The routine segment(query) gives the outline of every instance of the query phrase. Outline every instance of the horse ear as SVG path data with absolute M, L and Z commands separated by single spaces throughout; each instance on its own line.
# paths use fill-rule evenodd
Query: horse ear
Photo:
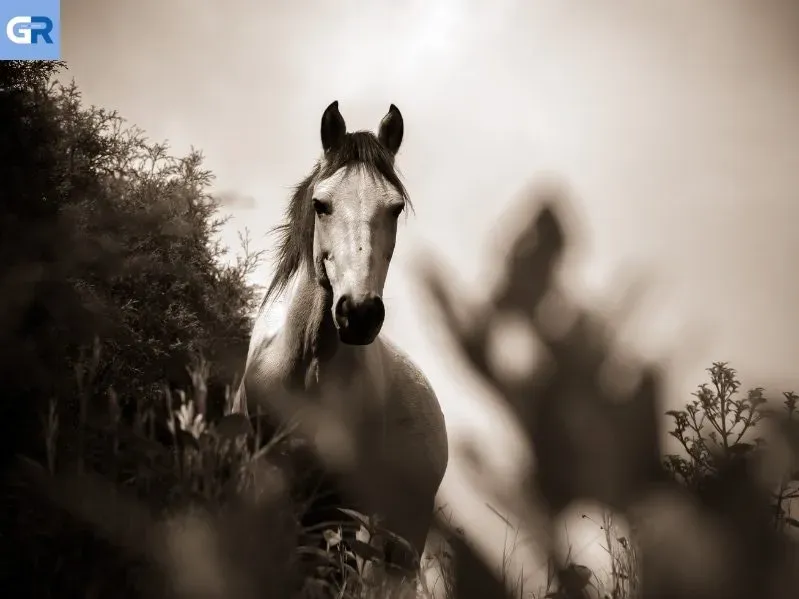
M 378 133 L 378 139 L 383 146 L 393 154 L 396 154 L 400 147 L 403 139 L 404 129 L 404 125 L 403 118 L 398 108 L 393 104 L 391 104 L 388 112 L 381 121 Z
M 344 139 L 346 132 L 346 124 L 338 109 L 338 101 L 334 101 L 328 106 L 323 114 L 321 122 L 321 138 L 323 150 L 327 152 L 338 147 Z

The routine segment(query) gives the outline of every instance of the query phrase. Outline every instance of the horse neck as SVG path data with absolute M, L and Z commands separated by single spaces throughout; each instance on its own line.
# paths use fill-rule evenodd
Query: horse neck
M 294 292 L 288 300 L 288 307 L 284 326 L 281 331 L 291 363 L 290 377 L 293 383 L 307 390 L 311 390 L 319 383 L 320 373 L 324 367 L 340 349 L 340 344 L 332 315 L 332 294 L 318 283 L 306 270 L 299 272 Z

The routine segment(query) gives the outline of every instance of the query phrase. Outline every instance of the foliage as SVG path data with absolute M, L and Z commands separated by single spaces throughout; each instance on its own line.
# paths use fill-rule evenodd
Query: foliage
M 77 87 L 52 82 L 65 65 L 40 62 L 0 62 L 0 167 L 3 210 L 0 214 L 0 279 L 6 292 L 0 300 L 0 359 L 4 392 L 1 418 L 5 481 L 2 516 L 4 582 L 17 594 L 40 597 L 411 597 L 427 594 L 420 580 L 395 588 L 379 575 L 384 556 L 367 542 L 373 537 L 392 537 L 372 518 L 342 509 L 342 518 L 305 529 L 300 526 L 304 502 L 294 494 L 290 436 L 282 432 L 264 444 L 246 419 L 230 414 L 230 386 L 243 363 L 256 290 L 245 281 L 260 259 L 243 236 L 244 257 L 227 266 L 215 238 L 221 222 L 200 152 L 177 158 L 112 112 L 84 105 Z M 791 503 L 799 494 L 796 460 L 796 394 L 785 393 L 782 414 L 774 413 L 760 388 L 741 396 L 735 370 L 718 362 L 685 409 L 668 412 L 682 453 L 662 456 L 658 435 L 660 374 L 656 366 L 640 366 L 638 385 L 626 390 L 602 384 L 613 377 L 613 323 L 566 297 L 554 272 L 567 245 L 566 230 L 556 208 L 562 191 L 548 190 L 541 208 L 510 248 L 505 279 L 482 306 L 463 305 L 452 282 L 435 270 L 426 271 L 425 286 L 460 354 L 516 416 L 535 453 L 537 465 L 514 489 L 485 488 L 488 499 L 520 518 L 550 560 L 547 597 L 638 597 L 736 598 L 794 596 L 797 584 Z M 472 530 L 438 520 L 449 547 L 440 557 L 447 598 L 527 596 L 524 578 L 512 572 L 492 570 L 474 547 Z M 574 500 L 591 499 L 609 508 L 602 525 L 610 561 L 609 583 L 555 550 L 552 532 L 558 517 Z M 539 340 L 548 366 L 511 376 L 491 359 L 491 332 L 510 313 Z M 787 457 L 772 489 L 755 475 L 770 465 L 779 446 Z M 619 515 L 630 523 L 630 531 L 619 530 Z M 474 460 L 484 481 L 491 473 Z
M 515 417 L 535 456 L 535 465 L 514 489 L 485 487 L 487 500 L 518 516 L 521 526 L 541 555 L 549 556 L 555 572 L 555 589 L 545 593 L 552 597 L 596 597 L 598 585 L 557 546 L 554 533 L 560 516 L 575 502 L 596 502 L 629 523 L 627 536 L 609 525 L 611 570 L 607 597 L 737 598 L 794 596 L 798 585 L 796 540 L 774 525 L 774 508 L 758 465 L 772 463 L 783 446 L 785 457 L 796 463 L 797 431 L 785 413 L 773 416 L 773 440 L 766 445 L 746 435 L 760 420 L 761 390 L 739 399 L 735 372 L 718 363 L 712 370 L 716 393 L 704 386 L 686 410 L 672 413 L 678 424 L 674 435 L 685 443 L 686 456 L 663 458 L 659 432 L 662 368 L 656 364 L 620 362 L 616 338 L 617 323 L 576 301 L 563 290 L 558 270 L 568 246 L 567 223 L 561 216 L 567 195 L 562 187 L 549 185 L 535 190 L 525 207 L 536 206 L 521 233 L 512 242 L 500 281 L 487 299 L 467 304 L 450 279 L 427 261 L 423 282 L 461 358 L 496 394 Z M 508 589 L 490 568 L 482 567 L 472 548 L 462 545 L 456 553 L 453 586 L 458 599 L 508 595 Z M 494 353 L 496 332 L 506 321 L 535 341 L 537 361 L 524 374 L 509 372 Z M 477 479 L 491 480 L 491 471 L 477 461 Z M 786 395 L 786 403 L 792 416 L 793 394 Z
M 210 189 L 213 179 L 197 150 L 184 157 L 170 156 L 167 145 L 152 142 L 112 111 L 84 105 L 76 85 L 56 82 L 65 65 L 45 62 L 7 62 L 0 64 L 0 171 L 3 188 L 0 239 L 2 288 L 14 291 L 0 298 L 2 364 L 4 469 L 11 485 L 3 497 L 4 538 L 17 546 L 7 574 L 15 588 L 29 596 L 162 595 L 172 585 L 192 593 L 204 555 L 186 566 L 180 554 L 208 533 L 244 563 L 252 559 L 259 591 L 282 596 L 293 586 L 324 589 L 332 571 L 348 567 L 350 557 L 373 563 L 379 556 L 361 555 L 367 546 L 331 542 L 353 520 L 344 516 L 321 530 L 297 531 L 301 507 L 282 494 L 279 441 L 260 447 L 248 424 L 222 414 L 230 412 L 230 390 L 244 362 L 257 289 L 246 282 L 262 255 L 249 250 L 249 237 L 242 236 L 243 256 L 228 265 L 215 236 L 223 222 Z M 358 525 L 367 534 L 390 534 L 368 520 Z M 360 572 L 345 578 L 353 595 Z M 130 576 L 138 582 L 120 589 L 120 581 Z M 247 540 L 253 528 L 267 533 Z
M 668 454 L 665 459 L 667 470 L 680 481 L 701 491 L 706 483 L 718 477 L 720 470 L 728 466 L 731 461 L 758 458 L 767 443 L 758 426 L 764 418 L 776 416 L 773 406 L 769 406 L 762 387 L 750 389 L 745 396 L 740 396 L 740 385 L 736 370 L 724 362 L 717 362 L 707 369 L 711 383 L 703 383 L 694 394 L 695 398 L 682 410 L 674 410 L 667 413 L 673 420 L 675 426 L 669 434 L 678 441 L 686 455 Z M 772 491 L 774 519 L 776 527 L 788 525 L 799 527 L 799 522 L 789 514 L 791 502 L 799 496 L 799 472 L 791 459 L 784 467 Z M 792 426 L 796 421 L 796 405 L 798 396 L 792 392 L 783 392 L 784 408 L 782 425 Z
M 103 352 L 95 370 L 91 401 L 101 401 L 112 387 L 125 412 L 132 410 L 132 399 L 162 404 L 161 382 L 187 385 L 185 365 L 202 354 L 212 365 L 211 384 L 230 383 L 246 349 L 254 291 L 245 280 L 261 256 L 250 253 L 233 265 L 223 265 L 223 251 L 213 237 L 222 223 L 210 187 L 213 177 L 202 165 L 202 156 L 197 150 L 180 159 L 169 155 L 167 145 L 148 141 L 138 129 L 129 126 L 114 112 L 83 105 L 77 87 L 52 81 L 61 71 L 58 64 L 43 62 L 22 63 L 6 62 L 0 66 L 0 179 L 3 185 L 0 231 L 1 281 L 6 292 L 0 300 L 0 343 L 5 394 L 3 423 L 14 422 L 4 456 L 29 443 L 33 414 L 56 396 L 66 415 L 76 412 L 76 368 L 83 354 L 91 353 L 95 337 L 102 339 Z

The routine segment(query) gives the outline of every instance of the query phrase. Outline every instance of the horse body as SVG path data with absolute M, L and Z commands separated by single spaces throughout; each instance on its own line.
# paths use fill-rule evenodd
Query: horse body
M 356 491 L 366 511 L 381 515 L 384 527 L 404 538 L 420 556 L 433 518 L 435 497 L 448 464 L 446 424 L 435 394 L 423 373 L 406 354 L 380 334 L 385 311 L 381 297 L 396 236 L 396 221 L 409 199 L 394 171 L 393 158 L 402 140 L 402 117 L 393 105 L 381 124 L 378 136 L 365 132 L 347 133 L 336 102 L 325 111 L 322 121 L 323 158 L 296 191 L 290 203 L 276 273 L 254 325 L 245 372 L 236 402 L 238 412 L 270 411 L 280 419 L 295 419 L 323 457 L 334 455 L 340 464 L 349 463 L 360 482 Z M 288 289 L 284 314 L 277 326 L 268 307 L 271 294 Z

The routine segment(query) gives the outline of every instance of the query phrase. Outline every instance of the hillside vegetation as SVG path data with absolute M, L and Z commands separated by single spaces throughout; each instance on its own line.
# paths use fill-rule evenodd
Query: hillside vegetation
M 1 62 L 0 69 L 0 361 L 3 482 L 0 523 L 2 594 L 11 597 L 200 597 L 204 598 L 428 596 L 432 591 L 463 599 L 515 596 L 706 599 L 793 598 L 799 586 L 795 535 L 799 522 L 790 509 L 799 494 L 799 446 L 795 393 L 771 397 L 761 388 L 743 392 L 734 369 L 719 361 L 684 409 L 663 414 L 662 371 L 657 365 L 635 365 L 639 382 L 630 389 L 613 385 L 614 323 L 568 298 L 554 276 L 570 240 L 558 212 L 564 193 L 550 188 L 531 199 L 540 207 L 502 265 L 507 275 L 483 306 L 460 306 L 452 279 L 431 268 L 423 273 L 428 296 L 464 360 L 509 406 L 527 434 L 537 463 L 512 496 L 500 489 L 484 489 L 487 500 L 503 511 L 515 511 L 551 563 L 551 580 L 544 590 L 529 588 L 524 579 L 491 569 L 473 550 L 469 531 L 440 518 L 437 524 L 449 547 L 433 558 L 443 577 L 435 590 L 421 583 L 393 589 L 365 573 L 364 562 L 379 566 L 383 557 L 360 540 L 381 531 L 375 521 L 357 513 L 308 531 L 299 526 L 302 509 L 280 464 L 286 439 L 257 440 L 240 420 L 229 415 L 230 393 L 242 371 L 257 290 L 246 282 L 262 256 L 251 253 L 243 235 L 241 258 L 226 261 L 214 236 L 223 222 L 200 151 L 178 158 L 113 112 L 84 104 L 77 86 L 53 83 L 67 74 L 63 63 Z M 602 524 L 610 560 L 608 572 L 594 572 L 570 560 L 552 541 L 558 517 L 579 499 L 600 503 L 608 512 Z M 510 379 L 489 359 L 490 332 L 509 314 L 537 335 L 550 367 Z M 662 448 L 658 434 L 661 418 L 668 418 L 678 450 Z M 486 467 L 475 452 L 469 465 L 480 475 Z M 359 529 L 358 540 L 344 534 L 349 526 Z

